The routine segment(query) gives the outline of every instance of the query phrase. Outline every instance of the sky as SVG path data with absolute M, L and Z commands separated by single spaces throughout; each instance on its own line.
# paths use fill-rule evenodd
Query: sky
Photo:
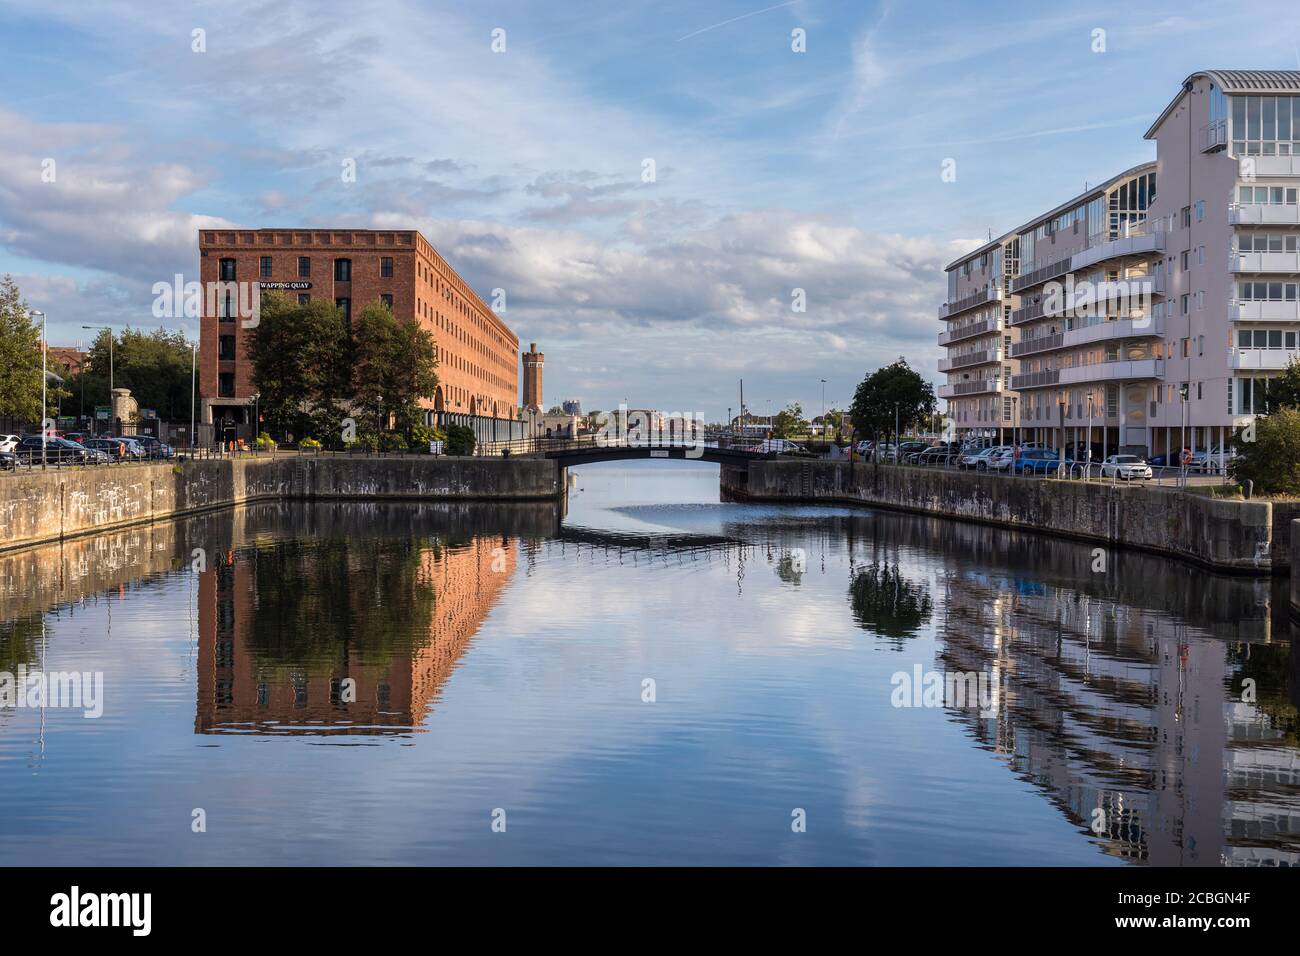
M 763 415 L 798 401 L 807 415 L 847 403 L 865 374 L 902 356 L 936 384 L 944 264 L 1118 171 L 1155 157 L 1143 133 L 1194 70 L 1300 68 L 1300 21 L 1293 2 L 879 3 L 830 0 L 623 3 L 240 0 L 0 0 L 0 272 L 13 274 L 31 306 L 47 312 L 52 346 L 89 342 L 85 324 L 152 328 L 153 283 L 197 279 L 197 230 L 211 225 L 420 229 L 486 301 L 503 288 L 506 323 L 546 354 L 545 403 L 577 398 L 587 410 L 628 404 L 721 417 L 737 408 L 741 378 L 750 412 Z M 165 320 L 195 338 L 194 321 Z

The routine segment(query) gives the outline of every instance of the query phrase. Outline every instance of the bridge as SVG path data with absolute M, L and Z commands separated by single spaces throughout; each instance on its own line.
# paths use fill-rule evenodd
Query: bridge
M 512 456 L 543 457 L 564 466 L 615 460 L 648 459 L 690 460 L 742 466 L 752 460 L 777 458 L 772 443 L 759 438 L 738 436 L 729 432 L 705 431 L 693 434 L 613 435 L 596 434 L 566 438 L 533 438 L 510 441 L 480 443 L 475 449 L 475 455 L 489 457 Z

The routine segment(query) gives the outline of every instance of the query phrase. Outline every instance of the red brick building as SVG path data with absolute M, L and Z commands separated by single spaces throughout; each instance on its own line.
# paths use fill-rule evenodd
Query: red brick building
M 254 230 L 202 229 L 199 234 L 200 280 L 207 291 L 217 282 L 260 283 L 261 291 L 278 290 L 304 301 L 321 298 L 339 305 L 348 321 L 375 300 L 385 300 L 399 319 L 417 321 L 432 333 L 438 346 L 438 392 L 427 404 L 426 422 L 434 423 L 437 413 L 513 420 L 518 409 L 519 343 L 516 336 L 417 230 L 262 229 Z M 201 420 L 206 423 L 226 421 L 251 424 L 254 391 L 244 345 L 250 332 L 238 314 L 238 294 L 252 295 L 242 290 L 231 298 L 204 304 L 201 320 L 200 371 Z

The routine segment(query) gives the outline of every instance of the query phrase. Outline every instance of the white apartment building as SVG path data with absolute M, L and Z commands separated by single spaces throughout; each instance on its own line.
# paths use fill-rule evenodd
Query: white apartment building
M 1207 71 L 1193 74 L 1145 135 L 1156 143 L 1156 161 L 1127 170 L 956 261 L 948 267 L 948 302 L 939 312 L 947 326 L 938 341 L 949 350 L 939 367 L 949 378 L 939 390 L 959 433 L 996 435 L 1018 427 L 1024 440 L 1072 444 L 1084 441 L 1146 455 L 1216 448 L 1267 408 L 1267 382 L 1300 353 L 1300 71 Z

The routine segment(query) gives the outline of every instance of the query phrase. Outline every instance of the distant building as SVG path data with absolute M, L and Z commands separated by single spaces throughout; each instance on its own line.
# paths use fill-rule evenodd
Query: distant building
M 580 400 L 574 399 L 563 400 L 561 404 L 562 410 L 567 414 L 582 417 L 583 414 Z
M 89 353 L 76 347 L 63 347 L 46 345 L 46 351 L 47 363 L 52 364 L 58 364 L 66 367 L 70 374 L 78 374 L 88 361 Z
M 542 407 L 544 354 L 537 351 L 535 343 L 530 343 L 529 351 L 522 356 L 523 364 L 523 407 L 540 411 Z

